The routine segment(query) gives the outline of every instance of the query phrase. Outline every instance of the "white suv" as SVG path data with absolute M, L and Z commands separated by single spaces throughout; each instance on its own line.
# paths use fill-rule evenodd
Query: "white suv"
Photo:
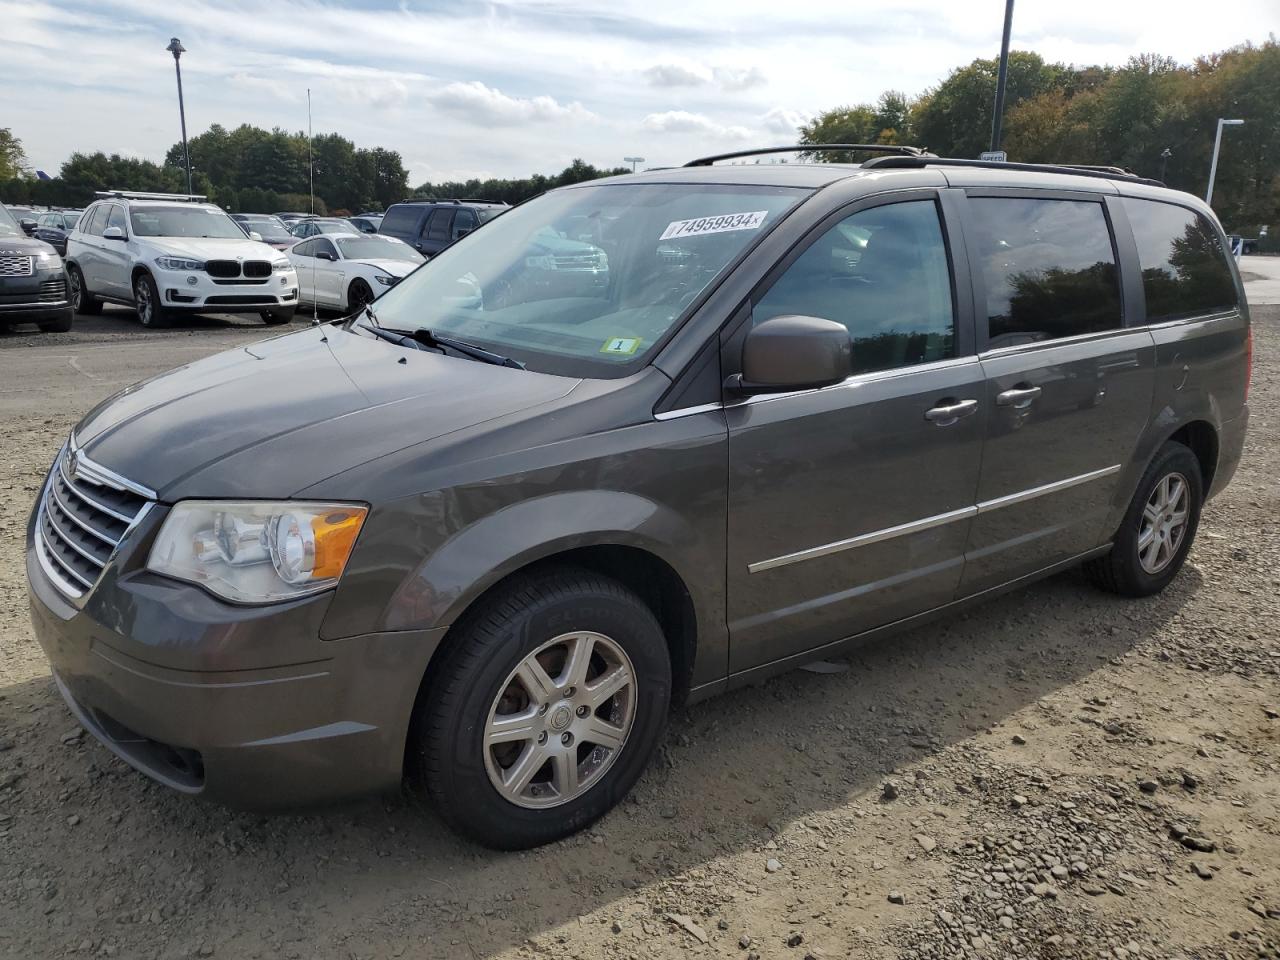
M 298 294 L 297 272 L 289 259 L 240 227 L 222 209 L 196 196 L 111 191 L 97 194 L 100 199 L 87 208 L 68 238 L 65 262 L 70 298 L 78 314 L 99 314 L 105 301 L 133 306 L 145 327 L 163 326 L 176 315 L 186 313 L 259 313 L 267 324 L 289 323 L 296 309 Z

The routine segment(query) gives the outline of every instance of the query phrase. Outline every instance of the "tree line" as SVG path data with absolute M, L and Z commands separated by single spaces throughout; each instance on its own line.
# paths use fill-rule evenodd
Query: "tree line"
M 1147 177 L 1162 179 L 1171 187 L 1204 196 L 1218 117 L 1246 120 L 1244 126 L 1226 128 L 1215 185 L 1214 206 L 1227 228 L 1256 235 L 1258 226 L 1280 222 L 1280 44 L 1273 38 L 1261 45 L 1247 44 L 1182 65 L 1167 57 L 1138 55 L 1119 68 L 1049 63 L 1032 51 L 1013 51 L 1010 55 L 1002 145 L 1011 161 L 1119 165 Z M 917 97 L 887 90 L 876 103 L 837 107 L 819 115 L 800 128 L 801 143 L 875 143 L 920 145 L 942 156 L 975 158 L 989 147 L 998 61 L 978 58 Z M 813 156 L 823 161 L 854 159 L 823 151 Z

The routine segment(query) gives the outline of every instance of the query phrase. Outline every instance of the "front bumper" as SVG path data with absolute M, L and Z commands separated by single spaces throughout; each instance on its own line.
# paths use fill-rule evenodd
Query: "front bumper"
M 27 322 L 53 318 L 66 313 L 70 306 L 65 279 L 59 262 L 56 267 L 36 269 L 31 275 L 23 277 L 0 277 L 0 323 Z
M 225 313 L 250 312 L 296 307 L 298 300 L 298 282 L 295 270 L 277 271 L 259 281 L 242 278 L 231 280 L 218 280 L 201 271 L 173 271 L 154 267 L 152 271 L 163 306 L 167 311 L 184 310 Z
M 331 598 L 328 593 L 273 606 L 244 607 L 225 604 L 195 587 L 150 574 L 141 568 L 161 517 L 152 517 L 128 536 L 92 591 L 76 603 L 61 595 L 40 566 L 28 527 L 27 572 L 32 622 L 60 690 L 80 722 L 111 751 L 150 777 L 177 790 L 236 806 L 260 809 L 300 806 L 354 796 L 396 786 L 401 778 L 407 732 L 419 682 L 444 630 L 385 632 L 332 641 L 319 640 L 320 624 Z

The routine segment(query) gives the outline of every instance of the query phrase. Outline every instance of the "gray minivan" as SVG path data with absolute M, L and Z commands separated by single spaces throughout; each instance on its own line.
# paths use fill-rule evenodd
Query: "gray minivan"
M 564 187 L 517 207 L 444 251 L 357 315 L 200 360 L 104 400 L 76 426 L 52 467 L 28 525 L 27 563 L 34 628 L 72 713 L 116 755 L 175 790 L 257 807 L 343 797 L 409 782 L 429 794 L 447 821 L 485 845 L 518 849 L 565 836 L 605 813 L 635 784 L 659 740 L 671 705 L 734 688 L 1084 562 L 1102 588 L 1136 597 L 1163 589 L 1191 549 L 1203 503 L 1232 479 L 1245 437 L 1251 332 L 1239 278 L 1214 215 L 1200 200 L 1118 171 L 956 161 L 901 147 L 856 164 L 694 165 Z M 607 257 L 607 273 L 556 271 L 544 250 L 548 229 Z

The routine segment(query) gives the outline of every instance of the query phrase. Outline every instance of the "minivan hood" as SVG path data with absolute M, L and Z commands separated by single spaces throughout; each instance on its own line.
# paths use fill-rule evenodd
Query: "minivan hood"
M 408 350 L 330 325 L 322 325 L 209 357 L 135 385 L 100 404 L 75 428 L 79 449 L 98 464 L 156 491 L 162 502 L 186 498 L 284 498 L 329 477 L 391 452 L 563 397 L 578 384 L 578 380 L 495 366 L 429 352 Z M 361 490 L 352 490 L 349 499 L 361 500 Z

